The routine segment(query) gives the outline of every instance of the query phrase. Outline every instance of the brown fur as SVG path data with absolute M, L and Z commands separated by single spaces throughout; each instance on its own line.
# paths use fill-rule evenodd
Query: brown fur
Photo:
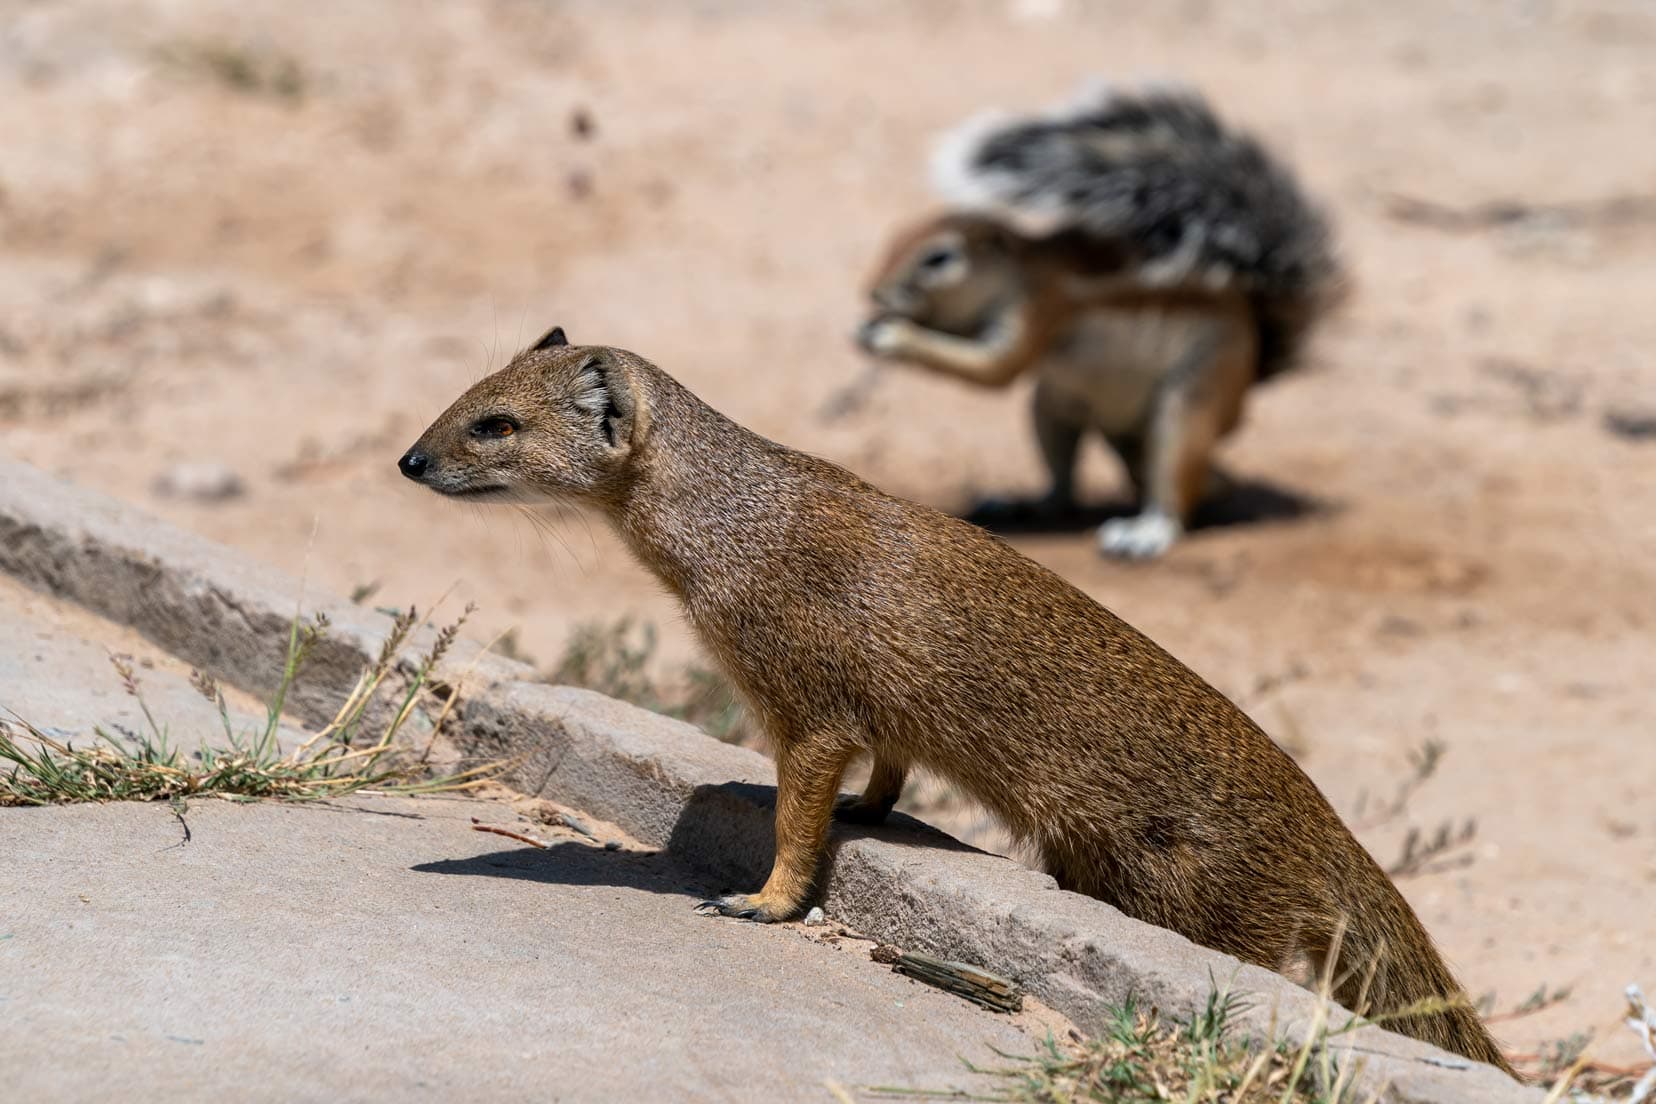
M 793 917 L 808 902 L 844 770 L 856 755 L 871 755 L 876 768 L 866 794 L 846 815 L 877 821 L 892 807 L 909 767 L 928 768 L 973 796 L 1039 849 L 1060 884 L 1249 962 L 1280 970 L 1323 959 L 1344 925 L 1338 997 L 1355 1004 L 1364 990 L 1375 1013 L 1461 992 L 1407 904 L 1301 770 L 1241 711 L 1166 652 L 1072 586 L 976 527 L 882 493 L 839 467 L 768 441 L 727 420 L 650 363 L 618 349 L 566 346 L 557 332 L 469 390 L 425 432 L 401 463 L 406 474 L 443 493 L 501 500 L 575 499 L 601 511 L 635 555 L 675 593 L 699 637 L 741 691 L 774 742 L 778 780 L 775 867 L 760 892 L 708 903 L 721 912 L 769 922 Z M 1400 1029 L 1465 1055 L 1507 1067 L 1474 1013 L 1461 1009 L 1399 1021 Z

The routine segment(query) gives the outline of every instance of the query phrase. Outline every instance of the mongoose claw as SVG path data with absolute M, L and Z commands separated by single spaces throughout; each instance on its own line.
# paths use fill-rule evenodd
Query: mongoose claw
M 1148 559 L 1158 557 L 1167 551 L 1182 535 L 1183 527 L 1177 519 L 1161 513 L 1145 513 L 1133 517 L 1111 519 L 1099 528 L 1097 537 L 1100 552 L 1107 556 L 1126 559 Z
M 704 915 L 717 915 L 763 923 L 777 922 L 784 919 L 750 895 L 733 894 L 722 897 L 702 901 L 695 906 L 695 912 Z
M 719 899 L 708 899 L 700 902 L 694 907 L 694 911 L 702 915 L 719 915 L 734 916 L 745 919 L 747 917 L 735 912 L 730 911 L 723 901 Z

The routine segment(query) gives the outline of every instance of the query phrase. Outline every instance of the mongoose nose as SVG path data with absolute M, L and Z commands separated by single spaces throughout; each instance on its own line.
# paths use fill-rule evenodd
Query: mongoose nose
M 429 463 L 429 458 L 424 454 L 410 449 L 400 460 L 398 465 L 403 474 L 410 479 L 419 480 L 425 472 Z

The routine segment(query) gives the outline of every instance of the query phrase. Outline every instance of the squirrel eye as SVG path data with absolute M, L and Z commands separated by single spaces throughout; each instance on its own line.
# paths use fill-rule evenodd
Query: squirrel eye
M 936 269 L 942 267 L 952 261 L 955 256 L 954 251 L 947 249 L 936 249 L 925 254 L 920 260 L 920 266 L 927 269 Z

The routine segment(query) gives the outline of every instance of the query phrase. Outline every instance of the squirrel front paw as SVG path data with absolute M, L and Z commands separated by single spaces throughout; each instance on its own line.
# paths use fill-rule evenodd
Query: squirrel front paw
M 892 357 L 900 354 L 906 343 L 908 331 L 912 324 L 906 319 L 893 315 L 880 315 L 868 320 L 857 330 L 856 343 L 865 351 L 877 357 Z

